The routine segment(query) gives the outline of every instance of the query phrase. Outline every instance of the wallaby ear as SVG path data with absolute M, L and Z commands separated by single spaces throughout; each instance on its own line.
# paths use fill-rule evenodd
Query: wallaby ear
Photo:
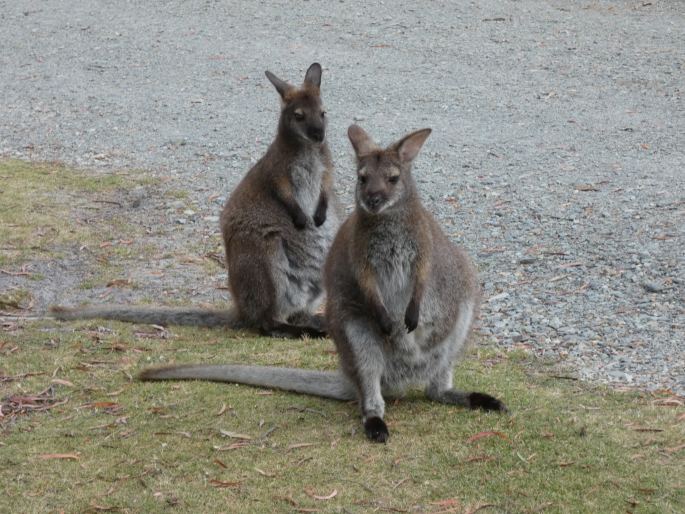
M 348 136 L 357 156 L 358 157 L 369 153 L 377 148 L 377 146 L 368 134 L 359 126 L 353 123 L 348 129 Z
M 307 71 L 305 75 L 304 82 L 306 84 L 314 86 L 319 89 L 321 82 L 322 69 L 320 63 L 314 62 L 316 63 L 311 64 Z
M 282 99 L 284 99 L 287 92 L 293 88 L 293 86 L 275 76 L 274 74 L 269 71 L 265 71 L 266 76 L 274 86 L 278 92 Z
M 429 128 L 425 128 L 411 133 L 403 138 L 393 146 L 396 148 L 401 162 L 410 162 L 417 156 L 425 141 L 433 130 Z

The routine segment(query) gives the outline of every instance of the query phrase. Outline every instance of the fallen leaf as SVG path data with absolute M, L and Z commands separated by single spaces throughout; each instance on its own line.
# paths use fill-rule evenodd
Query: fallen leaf
M 317 500 L 329 500 L 335 497 L 338 493 L 337 489 L 334 489 L 329 495 L 323 496 L 315 494 L 314 492 L 308 489 L 304 489 L 305 493 L 312 498 L 316 499 Z
M 285 451 L 289 451 L 295 449 L 307 447 L 314 446 L 317 444 L 315 443 L 295 443 L 297 444 L 292 444 L 287 447 Z
M 260 475 L 268 477 L 275 477 L 276 475 L 274 473 L 266 472 L 260 469 L 260 468 L 254 467 L 255 471 L 257 471 Z
M 488 455 L 482 454 L 484 455 L 477 455 L 469 457 L 465 462 L 467 463 L 478 462 L 487 462 L 495 460 L 495 457 Z
M 637 426 L 627 425 L 627 427 L 637 432 L 663 432 L 664 430 L 665 429 L 658 428 L 639 426 Z
M 253 438 L 252 436 L 229 431 L 221 429 L 220 432 L 223 436 L 231 438 L 246 440 L 252 440 Z
M 220 488 L 239 488 L 242 482 L 236 481 L 227 481 L 215 479 L 210 479 L 209 482 L 213 487 Z
M 675 397 L 670 397 L 672 398 L 667 398 L 655 400 L 651 403 L 654 405 L 661 406 L 674 406 L 676 407 L 685 405 L 685 402 Z
M 217 416 L 220 416 L 226 412 L 229 408 L 224 402 L 221 407 L 217 414 Z
M 129 278 L 125 278 L 127 279 L 116 279 L 109 281 L 106 285 L 106 287 L 126 287 L 131 285 L 133 281 Z
M 677 453 L 678 452 L 684 449 L 685 449 L 685 444 L 682 444 L 677 446 L 669 448 L 665 448 L 665 451 L 669 454 Z
M 80 453 L 58 453 L 56 454 L 43 454 L 38 457 L 42 460 L 61 459 L 68 460 L 80 460 Z
M 468 443 L 472 443 L 483 438 L 491 437 L 495 436 L 500 438 L 504 440 L 510 439 L 503 433 L 498 431 L 484 431 L 476 434 L 468 438 L 466 442 Z
M 214 459 L 214 462 L 221 467 L 225 469 L 227 469 L 227 465 L 222 462 L 222 461 L 218 459 Z
M 455 498 L 451 498 L 447 499 L 430 502 L 433 505 L 439 506 L 443 507 L 458 506 L 461 504 L 459 500 Z
M 101 512 L 109 512 L 119 510 L 119 508 L 115 506 L 106 507 L 91 502 L 90 507 L 96 511 Z
M 470 508 L 465 512 L 468 514 L 474 514 L 479 511 L 486 508 L 492 507 L 496 507 L 496 504 L 492 504 L 484 503 L 482 504 L 478 504 L 474 507 Z
M 56 378 L 51 380 L 51 383 L 62 385 L 70 387 L 72 387 L 75 385 L 71 382 L 66 380 Z
M 213 446 L 214 450 L 219 451 L 229 451 L 238 449 L 242 448 L 251 444 L 249 441 L 245 440 L 241 440 L 241 441 L 233 443 L 229 445 L 221 446 Z

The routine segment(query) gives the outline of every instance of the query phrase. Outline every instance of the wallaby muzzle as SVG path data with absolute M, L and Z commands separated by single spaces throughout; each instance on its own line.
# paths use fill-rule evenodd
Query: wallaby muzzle
M 325 131 L 324 127 L 310 126 L 307 130 L 307 137 L 314 142 L 318 143 L 322 143 L 325 138 Z
M 385 195 L 381 192 L 374 192 L 372 193 L 367 193 L 364 198 L 364 203 L 369 211 L 373 213 L 377 213 L 385 202 L 386 200 Z

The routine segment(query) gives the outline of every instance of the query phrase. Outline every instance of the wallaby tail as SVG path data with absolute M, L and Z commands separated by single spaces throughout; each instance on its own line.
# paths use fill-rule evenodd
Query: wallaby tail
M 181 365 L 166 367 L 145 369 L 139 374 L 139 379 L 145 381 L 170 380 L 203 380 L 230 383 L 237 383 L 278 389 L 316 396 L 340 400 L 351 400 L 356 398 L 355 389 L 351 382 L 339 372 L 275 367 L 239 365 Z
M 180 325 L 206 327 L 224 327 L 234 329 L 246 328 L 242 322 L 234 306 L 224 310 L 211 310 L 191 308 L 145 307 L 111 305 L 113 306 L 75 307 L 52 306 L 49 311 L 50 315 L 59 320 L 98 319 L 106 319 L 130 322 L 163 325 Z

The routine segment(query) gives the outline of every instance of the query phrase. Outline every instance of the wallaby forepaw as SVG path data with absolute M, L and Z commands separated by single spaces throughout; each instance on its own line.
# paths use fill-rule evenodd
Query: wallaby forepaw
M 386 336 L 392 334 L 393 330 L 393 324 L 392 320 L 387 312 L 381 312 L 378 317 L 378 322 L 382 333 Z
M 318 227 L 322 225 L 326 220 L 326 206 L 322 207 L 320 206 L 316 211 L 314 214 L 313 219 L 315 226 Z
M 365 421 L 364 426 L 365 432 L 367 436 L 370 440 L 375 442 L 384 443 L 388 440 L 389 436 L 389 432 L 386 424 L 381 418 L 377 417 L 371 417 Z
M 497 411 L 506 413 L 508 410 L 504 403 L 492 396 L 485 393 L 473 392 L 469 394 L 469 408 L 474 409 L 479 409 L 487 411 Z
M 301 230 L 305 228 L 307 223 L 307 216 L 303 213 L 305 212 L 299 212 L 293 216 L 293 223 L 296 228 Z
M 416 329 L 418 325 L 419 317 L 419 308 L 417 304 L 412 300 L 406 310 L 405 315 L 405 325 L 407 329 L 408 333 L 410 333 Z

